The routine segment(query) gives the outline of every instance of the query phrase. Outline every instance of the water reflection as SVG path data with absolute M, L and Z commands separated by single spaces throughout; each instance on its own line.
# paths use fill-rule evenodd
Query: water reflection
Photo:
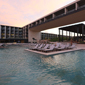
M 5 54 L 4 51 L 0 51 L 0 85 L 84 85 L 85 81 L 85 75 L 84 77 L 85 71 L 85 62 L 84 52 L 80 51 L 78 52 L 74 52 L 62 54 L 50 56 L 46 56 L 29 52 L 25 52 L 24 49 L 25 49 L 24 47 L 20 47 L 18 46 L 14 47 L 12 46 L 11 48 L 7 48 L 10 50 L 5 50 Z M 82 53 L 82 58 L 81 56 Z

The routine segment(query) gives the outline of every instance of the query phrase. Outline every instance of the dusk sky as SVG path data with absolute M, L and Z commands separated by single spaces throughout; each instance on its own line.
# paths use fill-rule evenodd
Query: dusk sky
M 25 26 L 25 25 L 30 23 L 42 17 L 43 16 L 44 16 L 62 7 L 62 6 L 66 6 L 64 5 L 68 4 L 76 0 L 0 0 L 0 24 L 2 24 L 14 26 L 18 26 L 20 27 Z

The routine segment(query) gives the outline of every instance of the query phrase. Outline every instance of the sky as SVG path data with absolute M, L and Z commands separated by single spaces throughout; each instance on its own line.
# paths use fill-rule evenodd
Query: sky
M 26 25 L 46 15 L 66 5 L 76 0 L 0 0 L 0 24 L 6 25 L 15 26 L 21 27 Z

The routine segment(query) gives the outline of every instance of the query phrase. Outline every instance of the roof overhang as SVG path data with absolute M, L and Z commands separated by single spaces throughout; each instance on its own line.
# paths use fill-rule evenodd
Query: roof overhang
M 84 8 L 73 12 L 69 13 L 66 14 L 61 17 L 54 19 L 51 20 L 47 22 L 41 24 L 33 27 L 29 29 L 36 32 L 37 32 L 49 29 L 57 27 L 66 25 L 75 23 L 85 21 L 85 6 Z
M 78 33 L 82 34 L 82 27 L 83 25 L 85 29 L 85 25 L 83 24 L 76 24 L 78 25 L 74 25 L 66 27 L 58 28 L 61 30 L 63 30 L 73 32 L 77 33 L 78 32 Z M 78 30 L 78 31 L 77 31 L 77 30 Z

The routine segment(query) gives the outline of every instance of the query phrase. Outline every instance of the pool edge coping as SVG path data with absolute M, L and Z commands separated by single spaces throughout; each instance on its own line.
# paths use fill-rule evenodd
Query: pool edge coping
M 76 48 L 76 49 L 65 50 L 54 52 L 56 51 L 52 52 L 54 51 L 46 53 L 44 52 L 40 52 L 35 50 L 25 49 L 25 51 L 28 51 L 33 52 L 38 54 L 47 55 L 45 56 L 54 55 L 61 54 L 71 52 L 81 50 L 85 50 L 85 49 L 80 48 Z

